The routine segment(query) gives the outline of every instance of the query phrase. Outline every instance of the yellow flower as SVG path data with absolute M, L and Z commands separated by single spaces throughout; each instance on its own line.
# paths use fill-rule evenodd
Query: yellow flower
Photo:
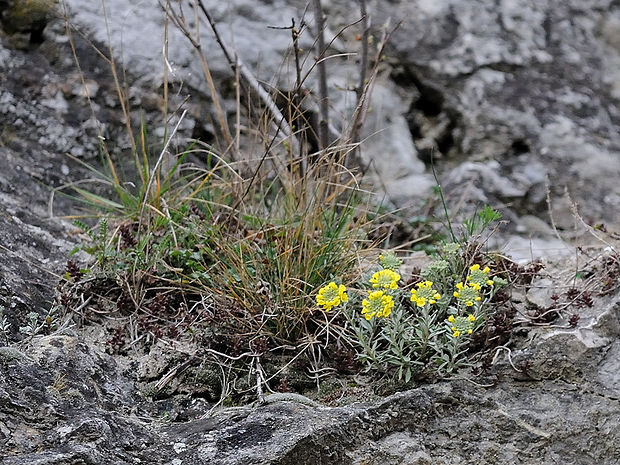
M 392 270 L 388 269 L 383 269 L 373 274 L 370 280 L 370 282 L 374 288 L 393 289 L 397 289 L 397 284 L 400 279 L 400 275 Z
M 464 333 L 469 334 L 473 333 L 475 318 L 473 314 L 469 314 L 467 317 L 450 315 L 447 320 L 448 324 L 447 325 L 455 338 Z
M 389 316 L 394 305 L 394 302 L 392 296 L 385 294 L 384 291 L 374 291 L 369 293 L 368 298 L 362 301 L 362 314 L 366 320 L 370 320 L 374 317 L 380 318 Z
M 469 267 L 469 274 L 467 278 L 467 281 L 472 284 L 476 284 L 479 286 L 484 285 L 488 285 L 490 286 L 494 284 L 493 280 L 489 279 L 488 275 L 491 270 L 488 266 L 481 270 L 481 266 L 479 264 L 475 264 Z
M 329 284 L 320 289 L 316 297 L 316 301 L 318 305 L 323 307 L 326 312 L 330 311 L 334 307 L 338 307 L 341 303 L 348 302 L 348 296 L 346 293 L 346 288 L 343 284 L 339 285 L 331 281 Z
M 416 284 L 417 289 L 411 289 L 411 296 L 410 300 L 415 303 L 419 307 L 424 307 L 427 303 L 432 305 L 436 303 L 440 298 L 441 300 L 441 296 L 433 287 L 433 282 L 428 280 L 423 282 Z
M 482 300 L 478 293 L 481 288 L 480 284 L 476 283 L 464 285 L 462 282 L 456 284 L 457 290 L 453 292 L 453 296 L 463 303 L 468 307 L 474 306 L 474 302 Z

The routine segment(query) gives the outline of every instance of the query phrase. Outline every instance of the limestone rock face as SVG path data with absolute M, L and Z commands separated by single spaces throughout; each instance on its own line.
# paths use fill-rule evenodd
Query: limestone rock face
M 569 229 L 574 225 L 570 203 L 577 203 L 594 221 L 618 223 L 612 212 L 619 211 L 620 139 L 617 128 L 620 122 L 618 30 L 620 7 L 612 0 L 554 2 L 533 0 L 499 2 L 450 0 L 444 2 L 397 0 L 368 2 L 374 45 L 380 39 L 383 24 L 402 22 L 389 41 L 366 128 L 363 157 L 385 193 L 384 202 L 402 209 L 415 204 L 436 184 L 428 169 L 432 155 L 450 203 L 467 212 L 483 201 L 503 208 L 516 229 L 521 215 L 539 215 L 549 224 L 546 201 L 548 191 L 557 228 Z M 219 25 L 221 34 L 259 78 L 278 88 L 290 88 L 293 75 L 282 66 L 282 57 L 291 46 L 287 31 L 266 26 L 289 26 L 292 18 L 302 19 L 307 1 L 259 1 L 235 0 L 225 3 L 208 0 L 204 2 Z M 140 76 L 139 80 L 159 85 L 163 71 L 160 39 L 164 18 L 157 2 L 130 3 L 125 0 L 107 0 L 106 6 L 111 22 L 111 41 L 126 65 Z M 328 61 L 329 84 L 334 127 L 345 124 L 353 102 L 349 89 L 356 85 L 358 55 Z M 173 78 L 204 90 L 199 61 L 180 33 L 171 26 L 169 33 L 169 56 Z M 90 30 L 94 38 L 105 43 L 108 39 L 99 2 L 68 1 L 74 22 Z M 324 2 L 330 39 L 344 26 L 360 19 L 357 1 Z M 231 72 L 205 23 L 202 38 L 208 46 L 209 65 L 219 80 Z M 358 26 L 347 27 L 332 43 L 333 53 L 359 53 Z M 307 27 L 302 38 L 302 47 L 310 51 L 314 37 L 312 15 L 306 14 Z M 307 86 L 315 86 L 311 75 Z
M 459 168 L 462 163 L 483 163 L 488 169 L 472 170 L 456 179 L 449 173 L 450 187 L 460 188 L 470 180 L 472 201 L 509 202 L 518 213 L 544 213 L 546 188 L 550 189 L 552 201 L 562 195 L 565 187 L 590 216 L 612 219 L 607 212 L 618 211 L 620 196 L 618 188 L 620 137 L 616 129 L 620 119 L 620 101 L 617 94 L 618 52 L 614 32 L 620 19 L 620 7 L 612 1 L 573 2 L 503 1 L 495 3 L 453 0 L 445 2 L 396 1 L 388 8 L 376 8 L 375 18 L 379 24 L 387 17 L 406 18 L 391 40 L 397 65 L 395 75 L 402 87 L 411 89 L 412 101 L 407 115 L 415 142 L 432 140 L 444 165 Z M 566 214 L 563 205 L 554 203 L 559 218 Z
M 36 338 L 18 354 L 0 351 L 0 432 L 6 465 L 69 463 L 127 464 L 134 463 L 207 463 L 219 465 L 268 464 L 278 465 L 347 464 L 474 464 L 521 463 L 531 465 L 557 462 L 590 465 L 613 465 L 620 451 L 619 374 L 620 296 L 616 295 L 581 316 L 585 323 L 577 328 L 532 330 L 527 340 L 512 345 L 513 352 L 500 353 L 495 370 L 501 377 L 496 384 L 485 386 L 464 380 L 439 383 L 396 394 L 374 403 L 360 403 L 341 408 L 313 407 L 294 401 L 282 401 L 264 405 L 222 410 L 208 417 L 172 424 L 145 421 L 149 403 L 136 394 L 130 371 L 124 370 L 113 360 L 77 337 L 67 335 Z

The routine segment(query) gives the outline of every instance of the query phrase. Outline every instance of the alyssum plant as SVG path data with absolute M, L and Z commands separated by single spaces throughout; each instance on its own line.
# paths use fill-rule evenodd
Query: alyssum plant
M 371 370 L 394 375 L 408 383 L 413 375 L 424 370 L 434 371 L 441 375 L 448 375 L 467 365 L 466 354 L 473 333 L 484 325 L 488 317 L 493 312 L 491 301 L 497 290 L 508 283 L 487 266 L 478 262 L 465 267 L 460 251 L 460 244 L 450 243 L 443 246 L 443 256 L 429 264 L 421 273 L 421 280 L 411 287 L 402 286 L 399 271 L 401 262 L 392 252 L 379 256 L 379 269 L 367 280 L 350 289 L 341 284 L 331 282 L 318 291 L 316 302 L 325 312 L 338 311 L 346 318 L 359 359 Z

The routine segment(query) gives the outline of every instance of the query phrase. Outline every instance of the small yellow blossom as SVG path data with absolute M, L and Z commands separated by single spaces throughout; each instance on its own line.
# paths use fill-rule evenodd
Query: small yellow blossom
M 392 270 L 388 269 L 383 269 L 373 274 L 370 280 L 370 282 L 374 288 L 392 289 L 396 289 L 398 288 L 397 284 L 400 279 L 400 275 Z
M 463 316 L 458 316 L 450 315 L 447 320 L 449 324 L 448 325 L 452 334 L 455 338 L 464 333 L 469 334 L 473 333 L 475 318 L 473 314 L 469 314 L 467 317 Z
M 417 289 L 411 289 L 411 296 L 410 300 L 415 303 L 419 307 L 424 307 L 427 303 L 432 305 L 436 303 L 440 298 L 441 300 L 441 296 L 433 287 L 433 282 L 428 280 L 423 282 L 416 284 Z
M 327 312 L 343 303 L 348 302 L 348 296 L 346 293 L 346 287 L 343 285 L 338 285 L 334 282 L 330 282 L 329 284 L 320 289 L 316 297 L 317 304 L 322 307 Z
M 474 306 L 474 302 L 482 300 L 478 293 L 481 288 L 480 284 L 476 283 L 468 284 L 463 284 L 463 282 L 460 282 L 455 285 L 457 290 L 453 292 L 453 296 L 463 303 L 468 307 Z
M 467 280 L 470 284 L 487 285 L 491 286 L 495 283 L 493 280 L 489 279 L 488 275 L 491 270 L 487 265 L 483 270 L 479 264 L 475 264 L 469 267 L 469 275 L 467 276 Z
M 374 317 L 380 318 L 389 316 L 394 305 L 393 297 L 383 292 L 385 291 L 374 291 L 369 293 L 368 298 L 362 301 L 362 314 L 366 320 L 370 320 Z

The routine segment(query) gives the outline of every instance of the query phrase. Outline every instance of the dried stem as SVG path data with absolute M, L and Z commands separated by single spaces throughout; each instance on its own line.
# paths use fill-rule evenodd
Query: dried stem
M 217 26 L 213 18 L 205 6 L 202 0 L 196 0 L 198 6 L 207 20 L 215 36 L 216 40 L 233 71 L 245 80 L 246 84 L 258 94 L 258 96 L 273 116 L 275 124 L 286 137 L 291 140 L 291 144 L 294 148 L 298 147 L 298 143 L 288 122 L 279 109 L 273 99 L 240 59 L 224 41 L 219 33 Z
M 319 114 L 319 139 L 320 149 L 324 149 L 328 147 L 329 143 L 329 105 L 327 85 L 327 78 L 326 61 L 323 60 L 326 50 L 324 36 L 324 15 L 320 0 L 313 0 L 314 14 L 317 31 L 316 30 L 318 54 L 317 59 L 318 78 Z
M 108 41 L 108 49 L 109 57 L 108 61 L 121 107 L 124 116 L 126 129 L 131 146 L 132 151 L 135 158 L 136 166 L 140 166 L 140 162 L 138 158 L 138 153 L 136 143 L 133 136 L 133 132 L 131 126 L 131 118 L 129 104 L 128 93 L 124 92 L 119 79 L 114 56 L 114 51 L 112 47 L 111 33 L 109 25 L 105 1 L 103 0 L 101 2 L 103 11 L 103 15 Z M 144 183 L 144 177 L 143 173 L 139 171 L 140 178 Z
M 302 99 L 302 69 L 300 60 L 301 52 L 299 46 L 299 39 L 304 25 L 303 20 L 299 29 L 297 29 L 294 18 L 292 18 L 291 32 L 293 47 L 293 51 L 295 63 L 295 69 L 296 77 L 294 90 L 290 100 L 289 112 L 290 124 L 294 124 L 295 119 L 299 118 L 303 118 L 303 113 L 301 109 Z M 303 145 L 305 141 L 303 136 L 300 141 L 300 150 L 298 154 L 300 161 L 300 176 L 303 177 L 307 170 L 307 162 Z
M 391 36 L 398 28 L 402 22 L 401 20 L 394 28 L 389 30 L 386 28 L 382 36 L 375 59 L 374 64 L 369 77 L 366 81 L 362 92 L 359 98 L 356 109 L 353 115 L 348 140 L 350 141 L 354 140 L 354 136 L 359 137 L 367 115 L 370 99 L 375 81 L 378 74 L 379 66 L 382 60 L 383 54 L 388 41 Z
M 356 89 L 357 103 L 357 107 L 363 101 L 365 88 L 367 83 L 366 80 L 368 64 L 368 46 L 370 26 L 370 19 L 367 12 L 366 0 L 359 0 L 361 17 L 361 41 L 360 64 L 360 70 L 359 83 Z M 351 143 L 356 144 L 360 141 L 363 122 L 360 118 L 352 129 L 351 136 Z M 359 151 L 359 147 L 354 152 L 356 153 Z
M 204 76 L 208 86 L 215 109 L 215 111 L 219 126 L 225 141 L 228 147 L 234 147 L 231 134 L 228 126 L 226 117 L 220 102 L 220 97 L 218 93 L 206 58 L 202 51 L 202 47 L 200 40 L 197 17 L 197 13 L 195 11 L 196 19 L 196 31 L 194 35 L 190 32 L 187 26 L 182 11 L 180 15 L 176 13 L 169 5 L 168 1 L 165 7 L 162 5 L 166 14 L 166 18 L 170 17 L 179 30 L 183 33 L 197 51 L 199 55 Z M 235 154 L 234 159 L 238 158 L 238 154 Z
M 359 0 L 361 17 L 361 47 L 359 84 L 356 91 L 358 103 L 362 97 L 364 88 L 366 84 L 366 79 L 368 63 L 368 46 L 370 26 L 370 18 L 367 12 L 366 0 Z

